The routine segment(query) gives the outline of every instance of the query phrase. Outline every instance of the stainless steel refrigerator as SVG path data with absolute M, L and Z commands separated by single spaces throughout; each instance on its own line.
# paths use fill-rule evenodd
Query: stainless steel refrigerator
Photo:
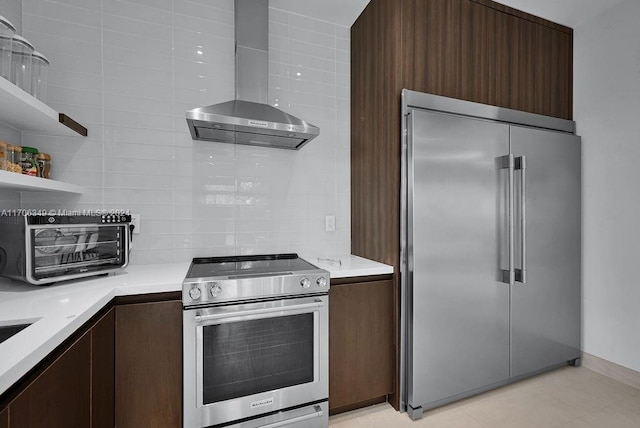
M 401 256 L 403 339 L 402 379 L 403 404 L 412 419 L 419 418 L 424 411 L 567 363 L 576 364 L 580 355 L 581 323 L 581 146 L 574 122 L 404 90 L 403 95 L 403 146 Z

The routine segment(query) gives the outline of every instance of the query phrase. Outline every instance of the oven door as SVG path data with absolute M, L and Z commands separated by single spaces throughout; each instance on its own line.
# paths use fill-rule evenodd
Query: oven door
M 26 258 L 25 280 L 33 284 L 41 284 L 72 279 L 113 272 L 121 270 L 127 266 L 129 261 L 129 255 L 130 233 L 128 223 L 116 224 L 34 225 L 28 226 L 26 237 L 26 248 L 29 253 Z
M 205 308 L 188 309 L 183 312 L 184 344 L 184 427 L 204 427 L 253 417 L 327 399 L 328 395 L 328 295 Z

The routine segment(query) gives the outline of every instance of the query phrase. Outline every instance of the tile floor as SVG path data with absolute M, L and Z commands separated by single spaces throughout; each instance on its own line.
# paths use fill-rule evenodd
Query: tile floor
M 330 428 L 409 428 L 440 427 L 463 428 L 545 428 L 549 427 L 568 428 L 640 428 L 640 390 L 631 387 L 585 368 L 566 367 L 424 413 L 422 419 L 412 422 L 406 414 L 397 412 L 386 403 L 330 417 L 329 424 Z

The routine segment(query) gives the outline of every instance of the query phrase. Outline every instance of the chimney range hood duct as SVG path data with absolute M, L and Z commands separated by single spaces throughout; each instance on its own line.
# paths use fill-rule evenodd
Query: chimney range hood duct
M 190 110 L 186 111 L 186 119 L 193 139 L 229 143 L 271 147 L 295 150 L 299 149 L 309 141 L 319 135 L 319 128 L 311 124 L 267 104 L 268 76 L 268 22 L 269 4 L 268 0 L 235 0 L 236 71 L 236 100 Z

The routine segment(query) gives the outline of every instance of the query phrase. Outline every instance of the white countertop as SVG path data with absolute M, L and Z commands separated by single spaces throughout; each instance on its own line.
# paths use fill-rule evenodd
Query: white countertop
M 393 266 L 384 264 L 353 255 L 342 255 L 340 256 L 318 257 L 311 257 L 301 256 L 306 260 L 315 265 L 330 272 L 330 278 L 339 278 L 376 275 L 393 274 Z
M 104 277 L 96 277 L 45 286 L 36 286 L 0 278 L 0 326 L 34 322 L 32 325 L 0 344 L 0 395 L 4 392 L 111 301 L 114 297 L 163 292 L 180 291 L 190 262 L 169 264 L 129 266 L 124 272 Z M 304 257 L 308 261 L 330 272 L 332 278 L 378 275 L 393 273 L 393 267 L 355 256 L 346 255 L 335 257 Z

